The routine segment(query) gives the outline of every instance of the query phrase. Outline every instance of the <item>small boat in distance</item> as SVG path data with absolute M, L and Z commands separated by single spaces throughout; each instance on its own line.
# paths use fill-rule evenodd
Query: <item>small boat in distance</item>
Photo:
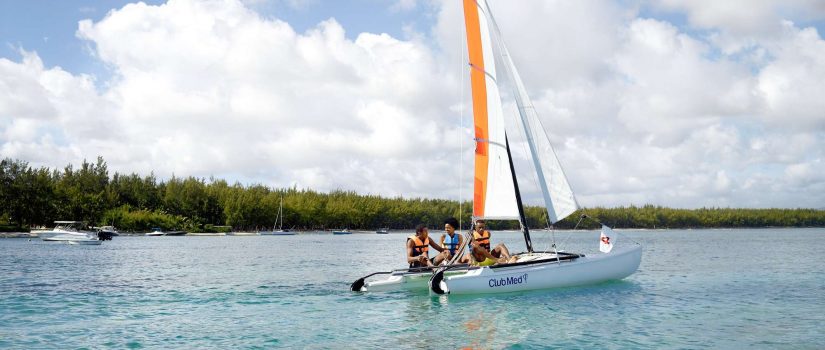
M 296 235 L 288 229 L 285 230 L 282 228 L 283 224 L 283 198 L 281 198 L 280 203 L 278 214 L 277 214 L 275 223 L 278 227 L 277 231 L 273 226 L 273 231 L 259 231 L 258 234 L 264 236 L 281 236 Z
M 229 232 L 225 235 L 232 236 L 258 236 L 259 234 L 259 232 L 255 232 L 235 231 L 231 231 L 233 232 Z
M 381 228 L 376 231 L 377 234 L 388 234 L 389 232 L 389 228 Z
M 50 230 L 40 231 L 37 232 L 38 236 L 44 241 L 49 241 L 66 242 L 74 244 L 99 245 L 101 242 L 98 236 L 97 232 L 83 229 L 85 227 L 85 223 L 81 221 L 55 221 L 55 228 Z
M 345 235 L 353 233 L 348 229 L 344 229 L 342 230 L 337 230 L 333 231 L 333 234 L 336 235 Z
M 101 241 L 106 240 L 112 240 L 112 237 L 117 236 L 119 236 L 119 232 L 112 226 L 104 226 L 100 227 L 95 227 L 96 230 L 97 228 L 97 233 L 98 237 Z
M 288 230 L 274 230 L 272 231 L 261 231 L 260 230 L 259 235 L 264 236 L 288 236 L 295 235 L 295 233 Z
M 166 236 L 167 234 L 166 232 L 162 231 L 162 229 L 158 227 L 152 228 L 152 231 L 150 232 L 145 233 L 145 236 Z
M 145 236 L 183 236 L 187 234 L 187 232 L 185 231 L 163 231 L 162 229 L 158 227 L 154 227 L 151 232 L 149 232 L 145 233 Z

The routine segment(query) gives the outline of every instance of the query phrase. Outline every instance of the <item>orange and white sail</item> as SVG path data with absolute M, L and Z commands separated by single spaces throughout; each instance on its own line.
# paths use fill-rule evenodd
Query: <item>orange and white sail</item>
M 495 59 L 489 21 L 486 14 L 487 8 L 485 3 L 473 0 L 464 0 L 464 12 L 469 59 L 476 146 L 473 209 L 473 218 L 500 219 L 519 219 L 519 213 L 516 200 L 512 173 L 506 147 L 505 127 L 501 99 L 497 82 Z
M 541 190 L 548 216 L 548 220 L 551 224 L 560 221 L 577 210 L 578 206 L 575 196 L 552 146 L 547 133 L 544 128 L 508 51 L 500 35 L 497 25 L 489 10 L 489 6 L 485 0 L 465 0 L 465 19 L 471 4 L 475 6 L 480 16 L 487 16 L 479 21 L 482 22 L 482 45 L 489 44 L 484 40 L 485 36 L 490 43 L 494 42 L 501 61 L 501 75 L 512 84 L 513 92 L 518 108 L 519 121 L 524 131 L 537 181 Z M 484 51 L 484 63 L 492 62 L 493 58 Z M 470 25 L 468 20 L 468 46 L 472 47 L 470 40 Z M 475 102 L 476 84 L 473 80 L 474 108 Z M 493 84 L 497 76 L 492 74 Z M 494 98 L 488 93 L 487 99 Z M 489 72 L 490 68 L 484 69 Z

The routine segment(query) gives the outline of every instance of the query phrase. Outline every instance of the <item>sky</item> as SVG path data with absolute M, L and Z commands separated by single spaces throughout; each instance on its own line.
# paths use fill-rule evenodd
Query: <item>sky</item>
M 183 0 L 132 2 L 122 0 L 32 1 L 0 0 L 0 157 L 24 160 L 34 167 L 58 168 L 103 156 L 112 172 L 171 177 L 223 178 L 231 182 L 331 191 L 339 189 L 374 195 L 471 200 L 474 143 L 461 0 Z M 825 208 L 825 2 L 818 0 L 646 0 L 518 1 L 488 0 L 505 41 L 579 201 L 584 206 L 662 205 L 671 207 Z M 540 197 L 533 175 L 519 165 L 520 184 L 527 203 L 536 205 Z M 516 164 L 525 164 L 526 145 L 517 139 L 512 143 Z

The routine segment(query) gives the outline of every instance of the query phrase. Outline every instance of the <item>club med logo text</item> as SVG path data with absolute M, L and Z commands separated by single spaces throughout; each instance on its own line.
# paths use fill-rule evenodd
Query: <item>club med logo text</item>
M 519 284 L 526 283 L 529 274 L 525 274 L 518 276 L 509 277 L 505 278 L 491 279 L 488 282 L 489 287 L 498 287 Z

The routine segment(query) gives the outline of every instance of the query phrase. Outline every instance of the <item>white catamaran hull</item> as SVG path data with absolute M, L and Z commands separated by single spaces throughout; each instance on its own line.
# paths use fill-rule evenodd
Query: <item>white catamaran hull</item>
M 401 275 L 390 275 L 387 279 L 369 282 L 365 283 L 365 288 L 361 291 L 391 291 L 400 290 L 419 289 L 423 290 L 427 288 L 427 284 L 433 272 L 427 272 L 425 273 L 421 273 Z
M 402 290 L 418 290 L 425 291 L 428 287 L 428 282 L 433 274 L 430 270 L 429 272 L 413 273 L 392 274 L 387 279 L 373 281 L 365 283 L 364 288 L 360 291 L 379 292 Z M 446 276 L 460 274 L 466 271 L 466 267 L 462 270 L 452 270 L 445 273 Z
M 600 254 L 582 257 L 576 259 L 558 262 L 553 261 L 526 265 L 491 267 L 470 270 L 465 273 L 451 276 L 447 275 L 440 283 L 440 288 L 444 293 L 455 294 L 498 293 L 565 287 L 584 285 L 622 279 L 634 273 L 638 268 L 641 261 L 642 247 L 638 245 L 614 250 L 608 254 Z

